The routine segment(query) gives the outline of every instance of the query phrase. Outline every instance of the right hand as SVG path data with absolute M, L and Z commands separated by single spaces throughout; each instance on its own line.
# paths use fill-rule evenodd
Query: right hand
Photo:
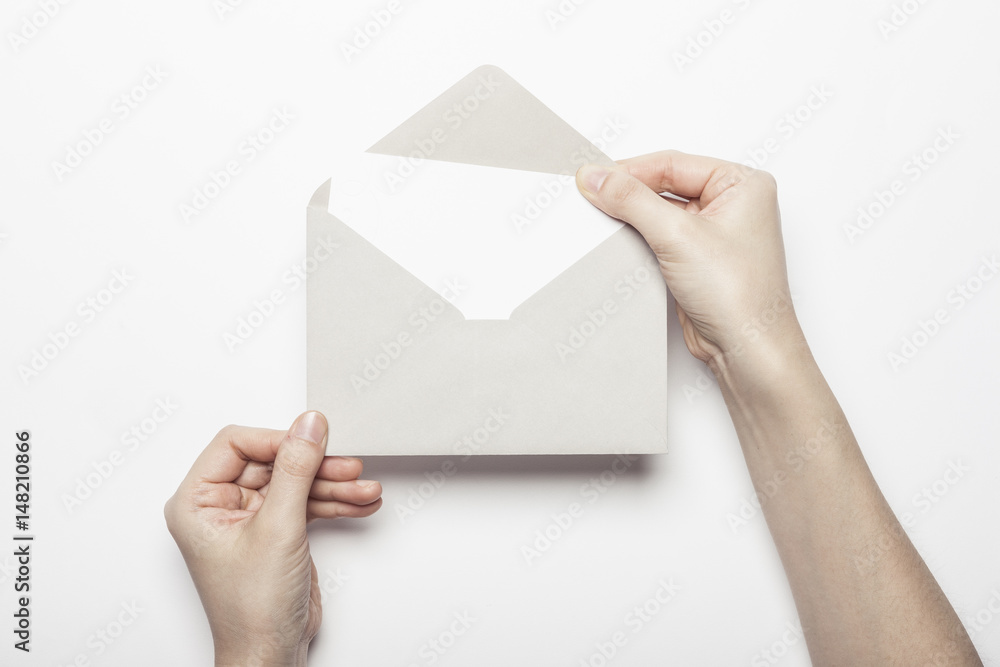
M 764 335 L 769 340 L 802 336 L 791 306 L 775 181 L 770 174 L 718 159 L 665 151 L 620 161 L 616 169 L 586 164 L 577 173 L 577 184 L 586 199 L 609 215 L 630 224 L 642 235 L 656 255 L 663 275 L 674 298 L 688 350 L 701 361 L 718 363 L 730 354 L 739 355 L 744 347 Z M 687 203 L 661 197 L 663 191 L 688 199 Z

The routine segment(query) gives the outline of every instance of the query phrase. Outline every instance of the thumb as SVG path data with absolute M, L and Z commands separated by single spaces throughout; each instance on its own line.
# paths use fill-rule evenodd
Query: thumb
M 320 412 L 310 411 L 298 417 L 279 446 L 274 463 L 266 497 L 260 510 L 263 520 L 273 526 L 280 526 L 284 530 L 305 529 L 308 499 L 314 479 L 324 458 L 328 427 L 325 417 Z
M 596 164 L 588 164 L 581 167 L 576 174 L 577 187 L 591 203 L 609 215 L 633 226 L 654 249 L 662 249 L 672 234 L 674 227 L 689 214 L 666 201 L 655 191 L 620 167 L 609 167 Z

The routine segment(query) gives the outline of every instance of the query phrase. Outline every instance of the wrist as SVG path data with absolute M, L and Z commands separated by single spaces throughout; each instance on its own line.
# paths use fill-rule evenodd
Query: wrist
M 308 644 L 290 647 L 278 647 L 265 644 L 256 644 L 252 642 L 248 642 L 242 645 L 233 646 L 216 644 L 215 653 L 215 667 L 304 667 L 307 663 Z
M 788 466 L 795 468 L 795 461 L 818 459 L 836 462 L 851 444 L 839 435 L 850 430 L 846 419 L 814 359 L 798 323 L 794 321 L 745 346 L 738 353 L 720 354 L 709 360 L 709 365 L 716 377 L 737 431 L 743 451 L 755 482 L 787 474 Z
M 753 404 L 788 395 L 790 389 L 803 374 L 817 367 L 797 318 L 792 315 L 764 330 L 744 328 L 744 333 L 724 350 L 712 356 L 707 363 L 723 391 L 744 403 Z

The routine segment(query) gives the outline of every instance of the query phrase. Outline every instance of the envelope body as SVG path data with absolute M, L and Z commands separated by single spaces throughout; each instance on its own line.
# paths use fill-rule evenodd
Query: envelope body
M 666 452 L 667 315 L 665 286 L 652 252 L 637 232 L 593 208 L 576 190 L 572 177 L 583 162 L 613 165 L 613 161 L 501 69 L 487 64 L 472 71 L 381 139 L 359 159 L 317 190 L 307 210 L 307 249 L 333 249 L 307 278 L 307 407 L 325 412 L 330 425 L 328 453 L 349 455 L 634 454 Z M 449 286 L 452 269 L 473 286 L 459 298 Z M 511 193 L 529 195 L 519 218 Z M 497 211 L 513 213 L 514 225 L 506 224 Z
M 507 320 L 469 320 L 443 295 L 429 287 L 329 212 L 330 182 L 318 188 L 307 210 L 307 247 L 328 247 L 334 250 L 307 278 L 307 407 L 325 412 L 330 424 L 329 453 L 357 455 L 586 454 L 666 452 L 666 292 L 654 256 L 632 227 L 623 227 L 518 306 Z

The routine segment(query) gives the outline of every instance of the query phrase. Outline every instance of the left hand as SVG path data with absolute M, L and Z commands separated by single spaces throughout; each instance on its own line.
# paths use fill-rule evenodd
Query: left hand
M 306 524 L 316 518 L 363 517 L 373 514 L 382 505 L 380 483 L 358 479 L 363 467 L 359 459 L 324 455 L 328 432 L 326 420 L 318 411 L 301 414 L 288 431 L 234 426 L 225 427 L 205 449 L 164 509 L 167 524 L 185 559 L 205 609 L 214 638 L 217 664 L 258 664 L 304 665 L 308 644 L 317 634 L 321 620 L 321 601 L 317 571 L 309 551 Z

